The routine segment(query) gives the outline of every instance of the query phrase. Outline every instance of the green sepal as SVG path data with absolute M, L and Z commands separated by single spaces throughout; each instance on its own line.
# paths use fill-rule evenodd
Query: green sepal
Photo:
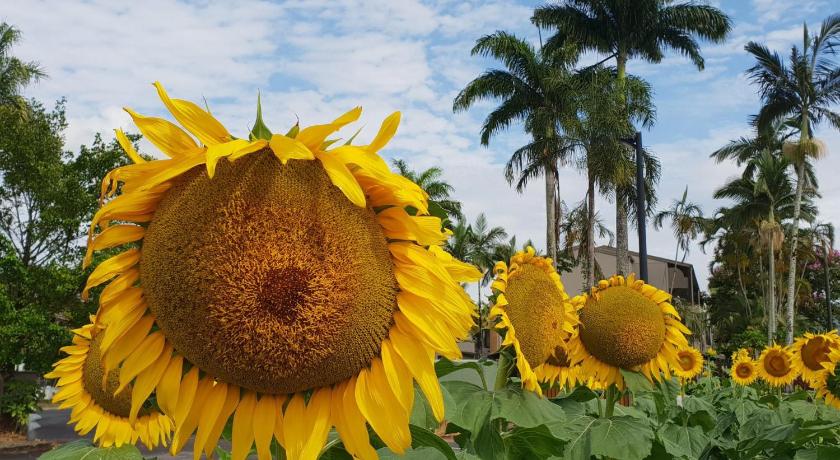
M 257 113 L 255 122 L 253 127 L 250 133 L 250 139 L 253 140 L 257 139 L 270 140 L 272 135 L 271 131 L 269 129 L 265 124 L 262 117 L 261 104 L 261 98 L 259 92 L 258 94 Z

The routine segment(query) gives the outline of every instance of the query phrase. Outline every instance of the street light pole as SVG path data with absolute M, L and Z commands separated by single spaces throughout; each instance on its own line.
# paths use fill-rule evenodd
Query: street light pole
M 636 198 L 639 256 L 640 278 L 649 283 L 648 274 L 646 236 L 646 230 L 645 187 L 643 170 L 644 166 L 641 131 L 636 131 L 634 140 L 636 167 L 636 188 L 637 194 Z

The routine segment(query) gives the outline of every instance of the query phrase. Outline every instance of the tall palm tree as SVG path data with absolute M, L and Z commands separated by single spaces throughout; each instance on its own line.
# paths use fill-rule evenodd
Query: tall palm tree
M 583 275 L 581 291 L 586 293 L 594 284 L 594 279 L 600 270 L 594 257 L 595 241 L 594 237 L 596 233 L 599 238 L 608 238 L 608 244 L 612 246 L 614 239 L 614 233 L 607 228 L 603 221 L 597 213 L 593 213 L 594 207 L 587 197 L 587 201 L 564 213 L 564 217 L 560 227 L 564 236 L 563 251 L 571 257 L 574 263 L 581 266 Z
M 554 28 L 558 31 L 545 43 L 548 50 L 556 46 L 565 46 L 570 41 L 578 43 L 582 49 L 595 51 L 607 56 L 604 61 L 616 58 L 618 96 L 626 105 L 626 64 L 629 59 L 640 58 L 649 62 L 658 63 L 663 59 L 665 51 L 669 49 L 689 57 L 701 71 L 705 65 L 700 51 L 697 39 L 719 42 L 724 40 L 731 28 L 730 19 L 720 10 L 711 6 L 697 4 L 693 2 L 675 3 L 671 0 L 567 0 L 561 4 L 541 6 L 535 10 L 532 20 L 538 27 Z M 627 217 L 628 204 L 624 193 L 619 193 L 616 200 L 617 271 L 623 275 L 629 269 Z
M 731 180 L 713 194 L 716 199 L 730 199 L 736 202 L 724 214 L 728 220 L 727 225 L 734 228 L 751 228 L 754 233 L 752 238 L 760 240 L 767 249 L 768 272 L 767 277 L 766 309 L 768 320 L 768 341 L 772 342 L 775 337 L 777 323 L 776 312 L 777 307 L 776 296 L 776 254 L 784 237 L 781 227 L 781 222 L 791 219 L 794 213 L 795 194 L 794 188 L 786 171 L 790 166 L 790 162 L 784 157 L 764 150 L 759 157 L 751 160 L 751 165 L 741 177 Z M 803 216 L 812 220 L 817 211 L 811 202 L 812 192 L 806 195 L 802 208 Z
M 47 75 L 36 62 L 25 62 L 10 54 L 12 46 L 20 40 L 21 36 L 20 31 L 11 25 L 4 22 L 0 24 L 0 105 L 14 105 L 22 108 L 23 100 L 19 93 L 26 86 Z
M 627 104 L 617 104 L 617 99 L 609 96 L 617 91 L 617 72 L 612 68 L 603 68 L 599 65 L 585 69 L 576 75 L 577 89 L 577 115 L 566 121 L 565 136 L 568 140 L 568 146 L 576 150 L 578 167 L 586 172 L 587 180 L 586 208 L 588 213 L 587 222 L 595 222 L 595 203 L 596 185 L 600 194 L 608 194 L 610 190 L 623 189 L 617 182 L 626 182 L 635 177 L 635 171 L 619 139 L 627 133 L 622 127 L 627 123 L 627 109 L 632 119 L 646 126 L 651 126 L 655 117 L 655 110 L 652 103 L 650 86 L 643 80 L 630 75 L 625 83 L 627 91 Z M 594 226 L 590 226 L 586 234 L 586 244 L 587 256 L 583 265 L 583 282 L 590 287 L 594 284 L 595 262 Z M 657 167 L 647 169 L 649 179 L 652 172 L 659 172 Z M 647 187 L 650 192 L 654 187 Z M 651 156 L 646 152 L 645 157 Z
M 770 51 L 765 45 L 750 41 L 744 48 L 756 58 L 756 64 L 748 70 L 748 76 L 758 85 L 763 104 L 757 118 L 757 125 L 761 128 L 779 120 L 793 120 L 798 126 L 799 139 L 797 143 L 786 145 L 785 151 L 795 169 L 797 180 L 795 206 L 790 238 L 790 259 L 787 283 L 786 333 L 787 344 L 792 343 L 794 331 L 795 299 L 795 273 L 801 201 L 806 182 L 805 168 L 810 159 L 816 159 L 824 154 L 824 146 L 812 138 L 814 128 L 825 120 L 840 130 L 840 114 L 831 110 L 840 100 L 840 66 L 835 59 L 836 48 L 840 45 L 840 14 L 834 14 L 821 23 L 820 32 L 810 36 L 807 25 L 803 25 L 803 38 L 802 47 L 792 46 L 788 64 L 784 62 L 778 53 Z
M 506 70 L 494 69 L 488 70 L 470 82 L 456 97 L 453 104 L 453 111 L 462 111 L 483 100 L 501 100 L 500 104 L 486 118 L 481 129 L 481 144 L 487 146 L 494 135 L 509 128 L 512 124 L 521 122 L 534 141 L 514 152 L 506 168 L 506 177 L 511 184 L 519 174 L 517 190 L 521 191 L 530 180 L 542 175 L 545 179 L 546 205 L 546 241 L 549 257 L 556 260 L 557 242 L 557 161 L 563 161 L 566 151 L 559 135 L 558 121 L 573 108 L 568 80 L 569 68 L 577 58 L 577 52 L 569 47 L 557 47 L 551 52 L 538 51 L 530 43 L 507 32 L 499 31 L 479 39 L 472 50 L 473 55 L 495 58 L 504 64 Z
M 439 206 L 446 215 L 449 221 L 453 222 L 463 218 L 460 201 L 452 199 L 451 195 L 454 191 L 454 187 L 443 179 L 443 170 L 438 167 L 432 167 L 419 172 L 412 170 L 404 160 L 400 159 L 395 159 L 391 162 L 397 169 L 400 174 L 415 183 L 428 193 L 429 197 L 430 205 L 434 205 Z
M 700 236 L 704 229 L 705 223 L 701 207 L 688 199 L 688 189 L 687 185 L 681 198 L 673 200 L 671 206 L 657 213 L 654 219 L 654 227 L 658 229 L 662 228 L 666 219 L 670 221 L 675 238 L 677 242 L 675 254 L 675 261 L 679 256 L 680 249 L 683 251 L 682 261 L 684 262 L 689 252 L 691 243 Z M 672 291 L 676 270 L 676 265 L 669 286 L 669 291 Z
M 481 213 L 477 217 L 474 223 L 470 225 L 471 231 L 471 248 L 470 261 L 479 268 L 483 275 L 481 279 L 478 283 L 477 292 L 477 297 L 479 317 L 478 322 L 479 326 L 477 346 L 476 350 L 480 355 L 483 343 L 484 331 L 484 320 L 485 316 L 482 306 L 481 292 L 483 287 L 489 279 L 487 275 L 491 273 L 496 261 L 494 260 L 495 250 L 504 240 L 508 236 L 506 231 L 500 226 L 490 227 L 487 221 L 485 214 Z

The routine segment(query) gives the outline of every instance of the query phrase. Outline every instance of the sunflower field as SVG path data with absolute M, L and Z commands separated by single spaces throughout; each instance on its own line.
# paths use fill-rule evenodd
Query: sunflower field
M 840 453 L 840 377 L 833 372 L 840 357 L 840 337 L 835 332 L 805 335 L 790 347 L 771 346 L 758 353 L 739 349 L 729 366 L 705 357 L 688 343 L 691 335 L 667 293 L 631 275 L 601 280 L 586 293 L 570 297 L 552 263 L 530 247 L 494 264 L 489 319 L 502 341 L 494 358 L 464 362 L 458 342 L 469 337 L 479 314 L 462 284 L 480 279 L 480 271 L 443 250 L 450 231 L 430 210 L 427 194 L 416 184 L 390 170 L 378 153 L 396 133 L 401 114 L 387 116 L 371 143 L 336 142 L 334 133 L 359 118 L 361 108 L 352 109 L 331 122 L 274 133 L 262 122 L 261 107 L 248 139 L 235 137 L 207 111 L 192 102 L 172 98 L 158 82 L 156 92 L 177 123 L 127 110 L 141 132 L 166 158 L 153 161 L 139 154 L 121 130 L 116 135 L 132 163 L 109 172 L 101 184 L 101 206 L 92 221 L 85 264 L 94 264 L 82 296 L 98 293 L 98 311 L 78 330 L 49 375 L 59 388 L 52 401 L 71 411 L 70 421 L 80 436 L 91 436 L 93 443 L 71 443 L 41 456 L 45 460 L 80 458 L 139 458 L 162 446 L 175 456 L 189 447 L 194 458 L 323 459 L 429 458 L 484 459 L 836 458 Z

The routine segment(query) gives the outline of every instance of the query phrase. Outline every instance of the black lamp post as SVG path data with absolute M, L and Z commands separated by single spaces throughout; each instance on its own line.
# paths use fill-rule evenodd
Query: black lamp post
M 646 234 L 645 186 L 644 181 L 644 169 L 643 152 L 641 132 L 637 131 L 632 139 L 622 137 L 621 141 L 635 149 L 636 173 L 636 198 L 639 256 L 639 277 L 646 282 L 649 281 L 648 276 Z

